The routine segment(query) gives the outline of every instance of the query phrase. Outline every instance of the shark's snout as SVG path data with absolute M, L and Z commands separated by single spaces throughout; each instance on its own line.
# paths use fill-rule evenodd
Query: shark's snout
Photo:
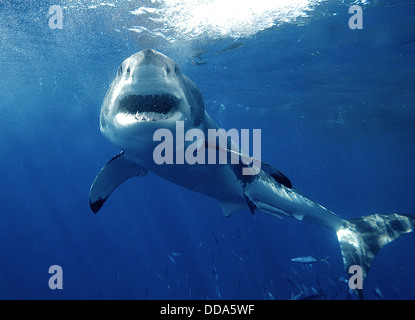
M 175 65 L 174 61 L 169 58 L 166 56 L 154 50 L 150 49 L 145 49 L 135 54 L 137 55 L 133 56 L 138 65 L 143 66 L 153 65 L 153 66 L 165 68 L 170 63 Z
M 132 56 L 128 59 L 120 66 L 118 74 L 121 77 L 125 76 L 140 79 L 144 79 L 147 81 L 155 81 L 174 76 L 180 73 L 179 69 L 176 63 L 165 55 L 151 49 L 145 49 Z

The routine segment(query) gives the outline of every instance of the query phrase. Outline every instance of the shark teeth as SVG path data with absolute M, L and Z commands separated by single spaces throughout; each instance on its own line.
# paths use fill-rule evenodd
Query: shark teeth
M 180 101 L 175 97 L 171 95 L 165 94 L 160 95 L 156 94 L 157 95 L 128 95 L 122 98 L 119 103 L 119 110 L 130 114 L 143 113 L 152 113 L 167 114 L 174 110 L 178 108 Z
M 122 98 L 119 103 L 118 113 L 121 113 L 137 121 L 144 122 L 152 122 L 166 120 L 172 117 L 179 109 L 180 100 L 173 95 L 165 94 L 156 94 L 154 95 L 127 95 Z
M 163 114 L 152 112 L 145 112 L 141 113 L 137 112 L 135 115 L 135 119 L 138 121 L 143 122 L 152 122 L 165 120 L 169 119 L 171 115 L 169 114 Z

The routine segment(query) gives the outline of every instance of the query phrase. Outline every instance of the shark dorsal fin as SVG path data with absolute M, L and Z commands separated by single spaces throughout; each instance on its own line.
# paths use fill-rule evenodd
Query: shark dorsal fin
M 274 167 L 264 162 L 262 162 L 262 164 L 261 169 L 265 172 L 272 178 L 277 182 L 281 184 L 290 189 L 292 188 L 292 184 L 291 182 L 284 174 Z

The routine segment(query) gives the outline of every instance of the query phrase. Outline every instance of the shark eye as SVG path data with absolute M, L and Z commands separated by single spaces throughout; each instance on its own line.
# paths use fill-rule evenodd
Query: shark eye
M 169 74 L 170 74 L 171 70 L 169 67 L 164 68 L 166 69 L 166 73 Z
M 127 72 L 128 75 L 130 75 L 130 67 L 128 67 Z

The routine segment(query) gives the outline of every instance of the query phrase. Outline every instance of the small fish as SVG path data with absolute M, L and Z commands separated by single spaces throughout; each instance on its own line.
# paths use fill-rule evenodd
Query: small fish
M 348 284 L 348 280 L 344 277 L 340 277 L 335 281 L 342 283 Z
M 190 56 L 193 58 L 200 60 L 202 59 L 202 55 L 208 50 L 200 48 L 198 49 L 196 49 L 194 53 Z
M 160 280 L 164 282 L 165 281 L 163 277 L 158 273 L 156 273 L 156 275 Z
M 169 254 L 169 258 L 176 267 L 176 262 L 174 258 L 170 255 Z
M 324 262 L 329 265 L 330 265 L 328 261 L 327 261 L 329 257 L 327 257 L 323 259 L 320 260 L 310 256 L 306 256 L 308 257 L 300 257 L 291 259 L 292 262 L 303 264 L 313 264 L 317 263 Z
M 249 246 L 243 253 L 243 255 L 246 255 L 250 250 Z
M 292 267 L 290 267 L 291 270 L 294 275 L 299 276 L 300 276 L 297 270 Z
M 216 235 L 212 232 L 212 234 L 214 238 L 216 243 L 219 244 L 219 241 Z
M 356 295 L 356 290 L 353 290 L 349 288 L 348 292 L 346 294 L 346 298 L 344 299 L 348 300 L 352 300 L 354 295 Z
M 221 294 L 219 288 L 218 284 L 217 286 L 216 284 L 216 295 L 217 299 L 220 299 Z
M 293 282 L 295 281 L 290 278 L 282 274 L 280 275 L 291 285 L 295 288 L 298 288 L 298 285 L 295 283 Z
M 194 60 L 193 59 L 192 64 L 193 64 L 197 66 L 200 66 L 208 64 L 206 63 L 208 62 Z
M 275 295 L 271 293 L 271 292 L 264 288 L 265 301 L 266 300 L 275 300 Z
M 234 50 L 239 48 L 243 46 L 245 44 L 238 42 L 240 43 L 235 43 L 228 47 L 214 54 L 216 55 L 216 56 L 224 53 L 228 51 Z
M 183 255 L 180 253 L 174 252 L 173 251 L 171 255 L 174 257 L 178 257 Z
M 213 272 L 214 277 L 215 275 L 215 280 L 218 281 L 218 273 L 216 267 L 214 267 Z
M 318 287 L 320 287 L 320 279 L 317 273 L 316 278 L 316 282 Z
M 375 287 L 373 291 L 373 292 L 376 296 L 382 300 L 384 299 L 383 295 L 381 291 L 378 287 Z
M 312 285 L 310 289 L 313 294 L 313 295 L 317 295 L 321 293 L 313 287 L 312 288 Z
M 241 256 L 236 253 L 237 252 L 232 251 L 232 254 L 238 259 L 242 262 L 244 262 L 244 260 Z
M 292 300 L 299 300 L 301 295 L 303 294 L 302 290 L 300 290 L 300 293 L 296 295 L 292 292 L 291 299 Z

